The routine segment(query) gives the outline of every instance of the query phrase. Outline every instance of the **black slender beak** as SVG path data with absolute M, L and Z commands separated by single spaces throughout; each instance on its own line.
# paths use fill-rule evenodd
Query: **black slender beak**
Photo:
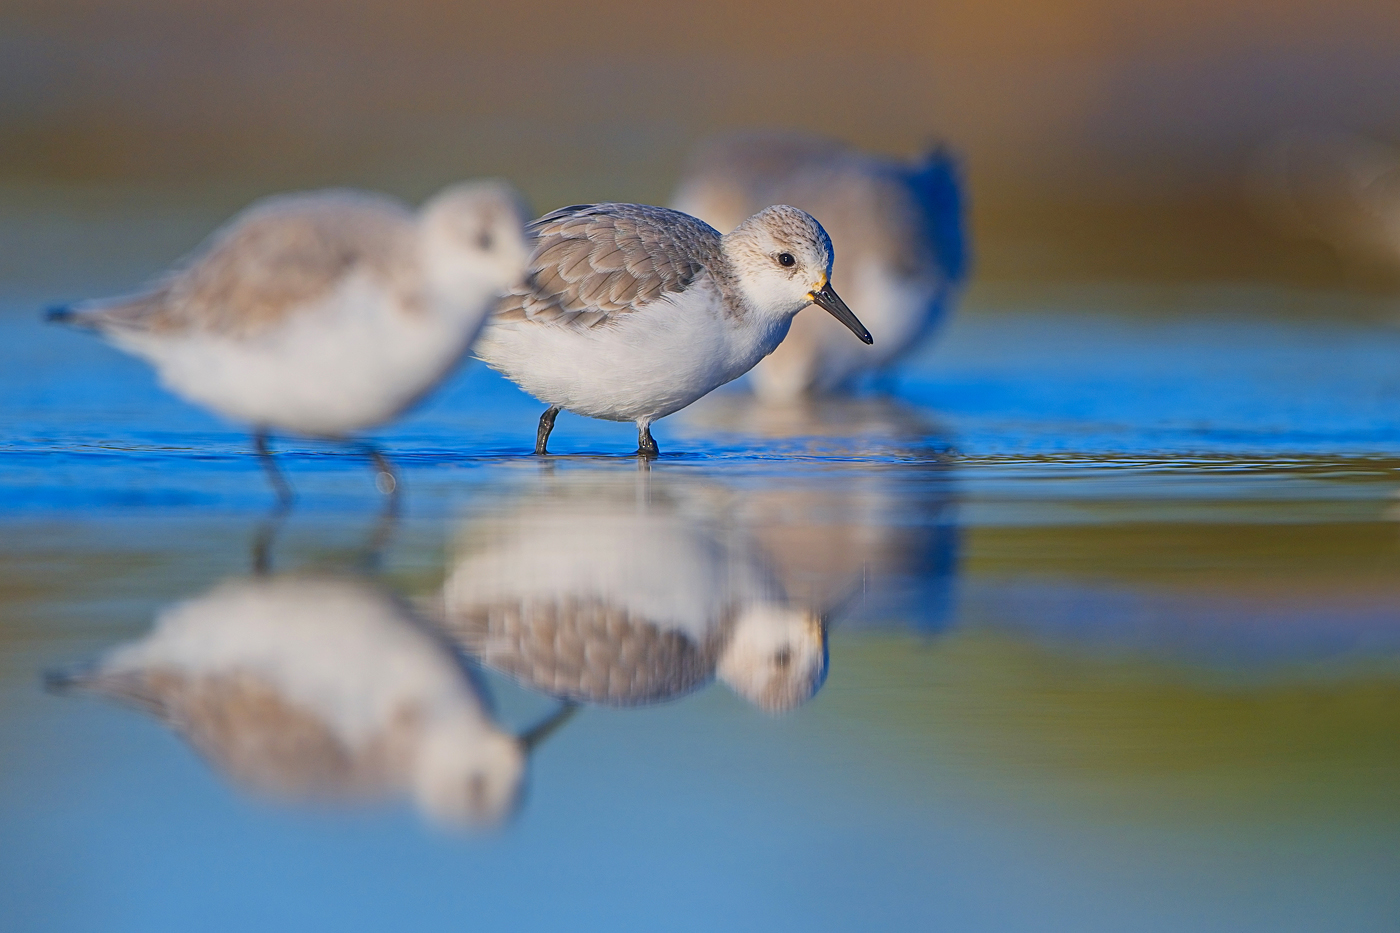
M 848 328 L 863 342 L 868 345 L 873 344 L 873 339 L 870 333 L 832 288 L 829 281 L 821 290 L 809 295 L 813 303 L 827 311 L 834 317 Z

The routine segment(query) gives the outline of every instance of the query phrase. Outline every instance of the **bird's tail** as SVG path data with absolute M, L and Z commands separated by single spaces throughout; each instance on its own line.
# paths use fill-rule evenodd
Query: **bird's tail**
M 103 669 L 99 662 L 64 670 L 53 670 L 43 673 L 43 684 L 46 691 L 58 695 L 91 695 L 122 704 L 159 717 L 167 713 L 158 693 L 152 690 L 150 684 L 139 672 L 129 671 L 112 672 Z
M 89 687 L 93 672 L 92 668 L 88 666 L 59 670 L 50 670 L 43 673 L 42 680 L 44 688 L 47 692 L 59 695 L 66 695 L 79 692 Z
M 84 329 L 93 329 L 97 328 L 100 316 L 79 305 L 54 305 L 44 309 L 43 318 L 48 323 L 54 323 Z
M 49 322 L 90 330 L 97 330 L 142 328 L 153 311 L 159 307 L 160 290 L 148 291 L 137 294 L 49 306 L 44 312 L 44 319 Z
M 928 235 L 949 280 L 958 283 L 967 277 L 971 261 L 966 225 L 966 190 L 962 175 L 961 160 L 942 144 L 937 144 L 915 163 L 909 176 L 909 183 L 922 206 Z

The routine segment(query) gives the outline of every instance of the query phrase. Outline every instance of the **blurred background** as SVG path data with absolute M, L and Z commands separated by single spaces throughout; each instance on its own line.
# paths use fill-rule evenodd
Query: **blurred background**
M 1391 0 L 986 0 L 762 5 L 744 1 L 455 4 L 438 0 L 5 0 L 0 13 L 0 928 L 21 930 L 352 929 L 851 929 L 1392 931 L 1400 927 L 1400 505 L 1400 5 Z M 160 271 L 256 196 L 336 184 L 379 189 L 415 201 L 462 177 L 507 175 L 539 211 L 602 198 L 666 204 L 697 142 L 742 127 L 812 130 L 876 151 L 909 156 L 940 140 L 961 156 L 969 192 L 973 281 L 946 329 L 902 365 L 887 394 L 769 411 L 742 392 L 719 393 L 657 425 L 664 458 L 640 472 L 630 427 L 563 415 L 547 463 L 527 456 L 541 406 L 482 365 L 465 366 L 420 407 L 373 436 L 404 470 L 405 508 L 380 554 L 379 497 L 361 460 L 319 442 L 279 437 L 275 449 L 300 498 L 275 535 L 274 570 L 360 575 L 405 607 L 440 599 L 458 529 L 590 470 L 622 485 L 620 515 L 651 497 L 746 554 L 797 603 L 830 616 L 828 677 L 803 707 L 776 719 L 722 687 L 647 709 L 586 708 L 529 758 L 515 819 L 496 833 L 448 835 L 423 821 L 400 788 L 364 811 L 276 805 L 257 798 L 152 715 L 42 690 L 44 671 L 70 670 L 147 637 L 160 614 L 245 579 L 274 501 L 244 431 L 170 395 L 147 366 L 95 339 L 40 323 L 48 302 L 121 293 Z M 483 679 L 500 730 L 516 732 L 548 711 L 540 696 L 497 672 Z M 690 580 L 696 561 L 674 560 L 675 580 Z M 583 535 L 582 558 L 609 556 Z
M 245 2 L 10 0 L 0 11 L 0 176 L 8 220 L 0 271 L 7 280 L 56 260 L 41 232 L 13 224 L 38 199 L 82 210 L 134 188 L 148 212 L 197 205 L 224 217 L 257 194 L 342 183 L 377 187 L 416 199 L 463 175 L 505 174 L 520 182 L 538 210 L 600 198 L 664 203 L 690 146 L 706 134 L 738 126 L 780 126 L 823 132 L 877 150 L 903 154 L 943 139 L 966 157 L 980 278 L 986 284 L 1095 278 L 1160 283 L 1213 280 L 1372 288 L 1332 246 L 1288 233 L 1249 191 L 1262 152 L 1299 129 L 1349 132 L 1383 140 L 1400 132 L 1400 8 L 1391 3 L 1230 0 L 887 2 L 859 7 L 822 0 L 772 9 L 726 0 L 704 5 L 614 0 L 601 4 L 249 0 Z M 148 247 L 168 259 L 168 243 Z

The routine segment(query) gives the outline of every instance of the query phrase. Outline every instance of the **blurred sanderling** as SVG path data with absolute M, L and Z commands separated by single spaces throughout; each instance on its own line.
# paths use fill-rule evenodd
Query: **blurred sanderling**
M 638 425 L 640 455 L 654 457 L 658 451 L 649 426 L 746 372 L 782 341 L 795 314 L 812 302 L 822 306 L 868 345 L 870 334 L 830 286 L 833 248 L 821 224 L 804 212 L 780 204 L 762 210 L 725 235 L 687 214 L 651 206 L 608 203 L 567 207 L 546 215 L 529 226 L 536 240 L 524 281 L 501 301 L 476 346 L 474 354 L 549 406 L 539 421 L 535 452 L 542 455 L 559 410 Z
M 295 802 L 372 800 L 407 792 L 433 821 L 456 825 L 493 824 L 513 813 L 524 779 L 529 744 L 502 730 L 491 717 L 487 702 L 453 651 L 394 597 L 363 581 L 350 578 L 284 576 L 228 580 L 206 594 L 167 609 L 143 639 L 115 648 L 89 669 L 49 676 L 52 689 L 93 694 L 148 712 L 179 734 L 235 784 L 254 793 Z
M 185 398 L 254 427 L 258 452 L 283 500 L 291 494 L 267 451 L 267 433 L 281 431 L 336 440 L 392 419 L 434 387 L 462 357 L 499 295 L 520 278 L 529 251 L 522 232 L 527 216 L 516 190 L 501 181 L 485 181 L 452 185 L 416 212 L 389 197 L 342 190 L 275 196 L 251 206 L 218 231 L 190 258 L 140 294 L 52 309 L 49 318 L 97 330 L 120 347 L 153 363 L 166 387 Z M 368 447 L 384 492 L 397 488 L 392 468 L 378 451 Z
M 866 372 L 882 370 L 908 351 L 944 316 L 968 270 L 962 185 L 954 158 L 939 148 L 910 163 L 860 152 L 835 141 L 798 134 L 762 133 L 720 138 L 699 150 L 673 199 L 673 206 L 725 230 L 767 203 L 789 203 L 819 218 L 841 258 L 840 271 L 832 276 L 880 340 L 872 349 L 851 344 L 837 328 L 820 316 L 804 315 L 795 320 L 788 338 L 753 370 L 754 387 L 761 397 L 772 400 L 792 400 L 805 394 L 842 388 Z

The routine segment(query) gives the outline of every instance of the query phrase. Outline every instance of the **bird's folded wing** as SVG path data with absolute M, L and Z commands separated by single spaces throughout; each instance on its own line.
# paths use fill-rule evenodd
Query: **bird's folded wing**
M 621 606 L 598 597 L 563 598 L 547 596 L 456 606 L 446 621 L 446 631 L 469 655 L 533 688 L 560 699 L 628 707 L 663 701 L 692 691 L 713 677 L 720 643 L 716 640 L 697 645 L 679 631 L 664 629 Z
M 356 762 L 351 751 L 324 721 L 289 700 L 258 677 L 242 672 L 197 676 L 161 669 L 99 675 L 79 685 L 84 689 L 148 713 L 184 737 L 221 772 L 245 788 L 274 797 L 302 799 L 347 797 L 372 792 L 386 779 L 376 762 Z
M 328 294 L 353 271 L 366 271 L 381 277 L 385 285 L 411 298 L 414 279 L 413 216 L 406 207 L 390 199 L 343 191 L 279 197 L 254 206 L 222 229 L 178 269 L 165 277 L 146 293 L 77 309 L 80 321 L 96 327 L 164 332 L 205 332 L 245 337 L 276 325 Z
M 535 242 L 525 280 L 506 295 L 496 307 L 496 321 L 530 321 L 588 328 L 634 311 L 667 294 L 682 292 L 720 261 L 720 233 L 694 217 L 667 209 L 640 205 L 608 203 L 567 207 L 548 214 L 529 225 Z

